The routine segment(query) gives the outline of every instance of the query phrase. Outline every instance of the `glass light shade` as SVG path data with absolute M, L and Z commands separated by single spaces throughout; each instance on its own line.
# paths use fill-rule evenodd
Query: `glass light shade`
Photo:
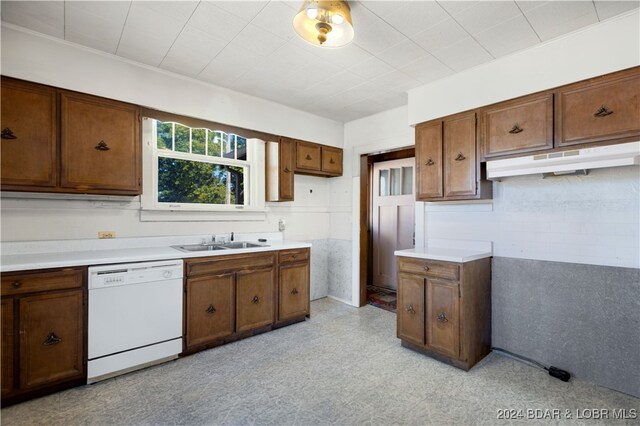
M 306 41 L 317 46 L 328 47 L 332 48 L 344 46 L 351 42 L 354 36 L 354 31 L 349 6 L 346 1 L 337 1 L 307 0 L 303 4 L 299 11 L 295 16 L 293 22 L 293 26 L 297 34 Z M 309 9 L 315 9 L 315 18 L 310 17 L 314 15 Z

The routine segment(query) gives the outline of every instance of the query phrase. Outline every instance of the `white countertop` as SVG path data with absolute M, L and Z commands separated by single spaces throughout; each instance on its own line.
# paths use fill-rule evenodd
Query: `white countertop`
M 427 247 L 423 248 L 418 248 L 394 251 L 395 256 L 400 256 L 443 261 L 462 263 L 485 258 L 492 257 L 492 251 L 459 248 L 443 247 Z
M 312 244 L 303 242 L 285 241 L 268 241 L 268 247 L 256 247 L 244 249 L 235 249 L 195 252 L 184 252 L 168 246 L 162 247 L 149 247 L 127 248 L 75 251 L 65 251 L 55 252 L 10 254 L 0 256 L 0 271 L 5 272 L 68 267 L 98 265 L 162 260 L 220 256 L 243 253 L 264 252 L 287 249 L 310 248 Z

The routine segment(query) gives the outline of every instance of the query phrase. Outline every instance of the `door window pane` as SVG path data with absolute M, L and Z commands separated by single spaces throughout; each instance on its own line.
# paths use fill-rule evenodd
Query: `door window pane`
M 402 195 L 408 195 L 413 193 L 413 180 L 414 182 L 413 173 L 413 167 L 402 167 Z
M 391 168 L 391 186 L 390 184 L 391 190 L 391 195 L 400 195 L 401 193 L 401 184 L 402 186 L 401 177 L 401 169 L 399 168 Z
M 379 177 L 379 195 L 381 196 L 385 196 L 389 195 L 389 171 L 387 170 L 380 170 Z

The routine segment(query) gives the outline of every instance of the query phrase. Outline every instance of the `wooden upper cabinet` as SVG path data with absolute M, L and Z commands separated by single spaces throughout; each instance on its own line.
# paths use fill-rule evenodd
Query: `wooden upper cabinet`
M 483 152 L 485 158 L 553 148 L 553 93 L 538 94 L 494 105 L 483 109 L 480 115 L 481 136 L 484 143 Z
M 438 121 L 419 125 L 416 128 L 416 168 L 417 172 L 416 185 L 416 196 L 418 200 L 424 200 L 432 198 L 439 198 L 443 196 L 443 185 L 442 144 L 443 140 L 442 127 L 442 122 Z
M 278 202 L 294 200 L 294 159 L 295 141 L 289 138 L 281 137 L 278 142 L 267 142 L 266 147 L 266 201 Z
M 1 394 L 3 398 L 14 391 L 14 336 L 15 338 L 14 329 L 15 320 L 13 310 L 14 300 L 10 298 L 3 298 L 1 304 L 1 323 L 2 332 L 1 343 L 2 345 L 0 349 L 1 355 Z
M 321 146 L 322 167 L 322 171 L 334 175 L 341 176 L 343 172 L 343 150 L 339 148 L 336 148 L 328 146 Z
M 472 196 L 476 196 L 476 117 L 474 112 L 469 114 L 459 115 L 445 120 L 443 129 L 444 139 L 444 196 L 449 197 Z
M 31 190 L 35 187 L 55 187 L 57 183 L 57 143 L 56 96 L 53 88 L 6 78 L 2 78 L 1 93 L 1 149 L 1 177 L 3 190 Z
M 139 132 L 139 110 L 136 106 L 89 96 L 65 92 L 61 94 L 61 187 L 71 188 L 81 192 L 85 190 L 89 192 L 110 192 L 128 194 L 141 194 L 141 158 Z
M 304 172 L 313 171 L 319 172 L 322 170 L 321 151 L 321 145 L 302 141 L 296 141 L 296 170 Z
M 556 146 L 567 146 L 576 144 L 600 142 L 640 136 L 640 66 L 631 70 L 609 75 L 563 87 L 558 90 L 556 96 Z

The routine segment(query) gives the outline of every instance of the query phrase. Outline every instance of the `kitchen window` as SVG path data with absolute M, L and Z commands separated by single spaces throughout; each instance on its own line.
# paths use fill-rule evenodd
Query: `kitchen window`
M 148 210 L 230 211 L 252 210 L 264 210 L 264 185 L 260 185 L 259 176 L 264 176 L 264 142 L 257 139 L 248 139 L 242 136 L 214 129 L 189 127 L 177 122 L 165 122 L 145 117 L 143 123 L 145 184 L 142 199 L 142 208 Z

